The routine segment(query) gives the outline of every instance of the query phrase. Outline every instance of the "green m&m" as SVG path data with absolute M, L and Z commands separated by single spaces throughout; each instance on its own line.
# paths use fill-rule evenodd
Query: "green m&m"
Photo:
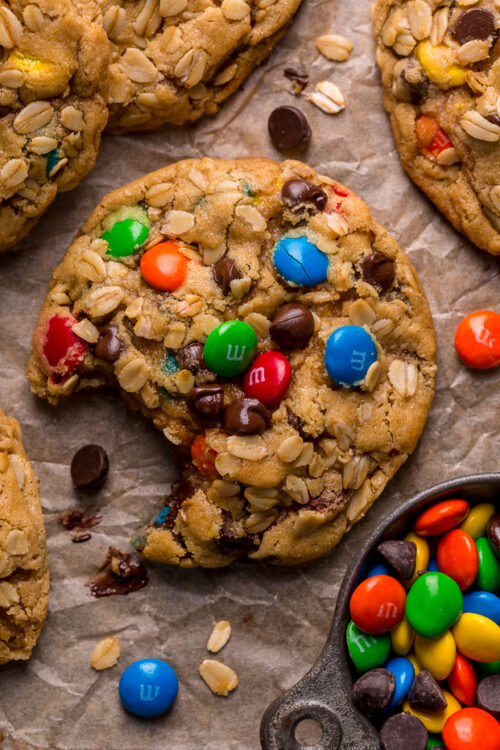
M 415 582 L 407 594 L 405 614 L 410 625 L 423 638 L 433 638 L 443 635 L 457 620 L 462 612 L 463 604 L 463 598 L 458 584 L 446 574 L 438 572 L 431 572 L 421 575 Z
M 147 238 L 149 233 L 149 228 L 136 219 L 127 218 L 121 221 L 116 222 L 111 229 L 100 237 L 108 243 L 108 254 L 115 258 L 125 257 L 134 253 L 143 245 Z
M 487 591 L 493 593 L 500 589 L 500 564 L 487 537 L 481 537 L 475 541 L 478 554 L 478 572 L 476 584 L 480 590 Z
M 352 620 L 351 620 L 347 627 L 346 634 L 347 645 L 350 656 L 358 671 L 363 673 L 382 665 L 388 660 L 391 645 L 389 633 L 374 635 L 365 633 L 358 628 Z
M 206 340 L 203 352 L 203 359 L 209 369 L 224 377 L 233 377 L 247 370 L 256 355 L 258 339 L 252 327 L 242 321 L 235 320 L 222 323 L 211 332 Z

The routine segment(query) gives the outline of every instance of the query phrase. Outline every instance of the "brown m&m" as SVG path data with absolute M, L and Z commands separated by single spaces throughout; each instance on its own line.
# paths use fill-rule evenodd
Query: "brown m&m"
M 314 318 L 310 310 L 305 305 L 298 303 L 289 303 L 280 307 L 273 319 L 270 328 L 270 334 L 272 339 L 281 347 L 287 349 L 295 348 L 302 349 L 306 347 L 314 332 L 315 327 Z
M 211 384 L 193 388 L 187 393 L 186 400 L 189 409 L 199 422 L 205 425 L 214 424 L 217 420 L 222 412 L 224 399 L 224 391 L 221 385 Z
M 258 399 L 248 398 L 243 398 L 235 401 L 226 407 L 223 414 L 223 426 L 226 431 L 233 434 L 242 435 L 250 435 L 259 434 L 265 431 L 271 423 L 271 416 L 268 410 Z
M 387 290 L 393 283 L 395 275 L 394 261 L 384 254 L 376 251 L 364 259 L 362 265 L 363 277 L 366 282 L 377 287 L 383 291 Z

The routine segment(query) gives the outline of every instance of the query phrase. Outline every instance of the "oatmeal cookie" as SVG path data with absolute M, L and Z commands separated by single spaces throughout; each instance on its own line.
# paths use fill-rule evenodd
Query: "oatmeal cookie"
M 101 133 L 107 121 L 106 101 L 108 86 L 109 44 L 105 33 L 95 18 L 97 6 L 89 0 L 78 6 L 67 0 L 0 0 L 0 251 L 13 245 L 25 236 L 55 197 L 58 190 L 64 191 L 75 187 L 94 165 L 97 155 Z
M 111 81 L 109 100 L 110 114 L 109 126 L 113 131 L 148 130 L 167 122 L 177 124 L 216 112 L 221 102 L 237 89 L 256 65 L 260 64 L 283 34 L 299 5 L 299 0 L 196 0 L 104 0 L 102 4 L 103 22 L 112 46 Z
M 185 160 L 150 174 L 102 199 L 54 274 L 35 332 L 28 373 L 34 392 L 54 403 L 76 391 L 106 385 L 118 388 L 127 402 L 147 415 L 177 449 L 184 474 L 137 546 L 149 559 L 189 566 L 222 566 L 241 555 L 293 565 L 315 558 L 334 546 L 357 519 L 361 518 L 417 444 L 433 397 L 435 370 L 435 340 L 429 307 L 415 271 L 393 238 L 373 219 L 367 206 L 350 190 L 296 160 L 277 164 L 266 159 L 214 160 Z
M 13 660 L 23 660 L 29 658 L 40 634 L 47 612 L 49 592 L 49 574 L 44 525 L 40 503 L 38 482 L 23 447 L 21 432 L 17 421 L 4 415 L 0 408 L 0 506 L 1 510 L 0 533 L 0 664 Z
M 415 182 L 455 226 L 479 247 L 495 255 L 500 253 L 500 67 L 499 52 L 500 4 L 493 0 L 377 0 L 373 10 L 377 62 L 381 71 L 385 106 L 390 115 L 396 143 L 404 168 Z

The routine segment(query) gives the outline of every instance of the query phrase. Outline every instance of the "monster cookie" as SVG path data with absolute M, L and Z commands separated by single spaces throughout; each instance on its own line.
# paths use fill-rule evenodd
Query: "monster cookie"
M 497 0 L 377 0 L 373 10 L 377 60 L 382 76 L 385 106 L 390 114 L 395 138 L 404 168 L 410 176 L 454 225 L 479 247 L 493 254 L 500 254 L 500 73 L 499 50 L 500 6 Z
M 281 36 L 300 4 L 300 0 L 186 0 L 101 0 L 104 27 L 108 34 L 112 48 L 111 79 L 109 101 L 111 130 L 119 131 L 152 129 L 166 122 L 178 124 L 217 112 L 221 102 L 237 89 L 256 65 L 264 59 Z
M 6 417 L 0 408 L 0 503 L 1 511 L 0 534 L 0 664 L 10 661 L 29 658 L 40 634 L 47 612 L 49 589 L 49 574 L 44 525 L 40 504 L 38 482 L 23 448 L 20 429 L 16 420 Z
M 220 160 L 186 160 L 153 173 L 107 196 L 92 214 L 55 273 L 34 336 L 28 372 L 34 392 L 52 402 L 80 390 L 106 385 L 118 387 L 128 403 L 141 409 L 177 448 L 184 473 L 155 520 L 136 544 L 149 559 L 184 565 L 222 566 L 241 555 L 289 564 L 310 560 L 329 550 L 366 511 L 415 447 L 432 400 L 435 374 L 433 326 L 425 296 L 410 262 L 354 193 L 296 160 L 279 165 L 266 159 Z
M 52 201 L 58 191 L 72 189 L 88 173 L 95 163 L 101 134 L 107 120 L 106 103 L 109 55 L 109 44 L 101 27 L 91 20 L 94 3 L 89 0 L 81 5 L 81 16 L 73 3 L 66 0 L 0 0 L 0 250 L 4 250 L 23 238 Z

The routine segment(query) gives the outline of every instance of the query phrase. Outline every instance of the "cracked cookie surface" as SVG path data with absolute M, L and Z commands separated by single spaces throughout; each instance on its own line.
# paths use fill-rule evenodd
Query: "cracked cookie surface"
M 85 2 L 82 6 L 66 0 L 0 0 L 0 251 L 10 247 L 23 238 L 54 199 L 57 192 L 74 188 L 95 164 L 101 133 L 107 121 L 106 103 L 108 83 L 109 47 L 105 32 L 93 18 L 99 10 L 93 2 Z
M 6 416 L 0 408 L 0 649 L 0 664 L 13 660 L 28 659 L 39 637 L 47 612 L 49 592 L 49 573 L 44 524 L 40 503 L 38 482 L 23 447 L 21 432 L 17 421 Z
M 295 160 L 278 164 L 267 159 L 215 160 L 185 160 L 150 174 L 104 197 L 55 271 L 34 335 L 28 374 L 34 392 L 54 403 L 76 391 L 106 385 L 118 388 L 126 401 L 152 419 L 176 449 L 183 475 L 137 546 L 150 559 L 187 566 L 222 566 L 242 555 L 288 564 L 304 562 L 327 552 L 361 518 L 417 444 L 433 398 L 435 370 L 435 342 L 430 310 L 416 273 L 399 246 L 372 217 L 366 204 L 347 188 Z
M 479 247 L 495 255 L 500 254 L 500 4 L 495 0 L 378 0 L 372 10 L 376 43 L 376 56 L 382 77 L 385 107 L 390 114 L 394 135 L 403 166 L 409 175 L 459 231 Z
M 183 0 L 101 0 L 103 22 L 112 46 L 111 79 L 109 102 L 110 115 L 109 128 L 116 131 L 152 129 L 166 122 L 177 124 L 196 119 L 205 114 L 214 114 L 222 101 L 235 91 L 255 67 L 267 56 L 286 28 L 300 4 L 299 0 Z

